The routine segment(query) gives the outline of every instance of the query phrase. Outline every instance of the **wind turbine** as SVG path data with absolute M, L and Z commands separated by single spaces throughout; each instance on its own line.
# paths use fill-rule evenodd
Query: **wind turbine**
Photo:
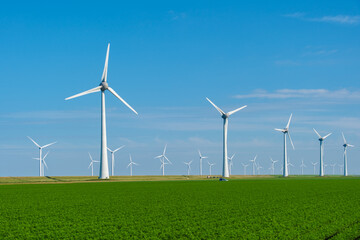
M 290 160 L 287 165 L 288 167 L 291 166 L 289 167 L 294 167 L 294 166 L 291 162 L 290 164 Z M 290 168 L 288 168 L 288 173 L 290 176 Z
M 304 167 L 306 167 L 306 165 L 305 165 L 303 159 L 302 162 L 300 166 L 301 170 L 301 174 L 303 175 L 303 171 Z
M 335 175 L 335 168 L 336 164 L 334 163 L 335 164 L 330 164 L 330 165 L 333 169 L 333 175 Z
M 354 146 L 347 143 L 343 133 L 342 134 L 344 142 L 343 146 L 344 148 L 344 176 L 347 176 L 348 175 L 347 166 L 347 147 L 354 147 Z
M 275 166 L 274 168 L 274 166 L 276 162 L 279 162 L 276 160 L 277 161 L 273 160 L 270 156 L 271 163 L 271 167 L 270 168 L 272 171 L 272 175 L 274 175 Z
M 338 164 L 340 172 L 340 174 L 343 173 L 343 169 L 344 165 L 343 164 L 341 165 Z
M 45 160 L 49 152 L 48 151 L 42 159 L 42 162 L 46 168 L 47 170 L 48 168 Z M 44 167 L 42 167 L 42 176 L 45 176 L 44 171 Z M 39 160 L 40 162 L 40 158 L 34 158 L 32 159 Z
M 132 176 L 132 167 L 133 165 L 137 165 L 138 167 L 138 164 L 132 161 L 132 158 L 130 153 L 129 156 L 130 162 L 127 167 L 127 168 L 130 167 L 130 176 Z
M 320 145 L 320 174 L 319 174 L 320 176 L 324 176 L 324 171 L 323 154 L 323 149 L 324 149 L 323 145 L 323 141 L 333 133 L 330 133 L 323 137 L 321 137 L 319 133 L 313 128 L 314 131 L 319 138 L 318 141 L 319 139 Z
M 161 165 L 160 169 L 162 169 L 162 175 L 164 176 L 165 171 L 164 168 L 165 170 L 165 165 L 170 163 L 171 164 L 172 164 L 170 160 L 166 157 L 166 153 L 167 143 L 165 146 L 162 154 L 154 158 L 157 159 L 157 158 L 160 159 Z M 167 160 L 167 162 L 164 161 Z
M 258 175 L 260 175 L 260 169 L 263 168 L 258 162 L 257 167 Z
M 229 177 L 228 159 L 227 150 L 227 141 L 228 123 L 228 118 L 233 114 L 241 110 L 246 107 L 248 106 L 246 105 L 244 106 L 234 110 L 227 113 L 226 113 L 218 107 L 212 102 L 207 98 L 206 98 L 219 112 L 224 121 L 223 126 L 223 166 L 222 177 Z
M 110 175 L 114 176 L 114 168 L 115 164 L 114 157 L 115 152 L 116 152 L 126 146 L 124 145 L 112 151 L 111 149 L 107 147 L 108 151 L 110 151 L 112 159 L 111 166 L 112 168 L 112 172 L 111 170 L 112 174 Z
M 244 175 L 246 175 L 246 169 L 249 165 L 250 164 L 245 164 L 241 163 L 244 168 Z
M 200 163 L 200 176 L 202 176 L 202 159 L 205 159 L 209 157 L 204 156 L 203 157 L 201 153 L 199 149 L 198 153 L 199 151 Z
M 214 163 L 210 163 L 208 162 L 210 175 L 211 177 L 212 173 L 211 175 L 212 170 L 211 172 L 212 169 L 212 166 L 216 164 Z
M 253 174 L 251 175 L 255 175 L 256 162 L 257 154 L 254 159 L 253 159 L 249 161 L 253 163 L 252 164 Z
M 187 174 L 189 177 L 190 174 L 191 166 L 190 166 L 192 162 L 192 161 L 189 162 L 185 162 L 183 163 L 187 165 Z
M 100 170 L 99 179 L 109 179 L 109 173 L 107 153 L 107 148 L 106 125 L 105 102 L 105 91 L 107 90 L 111 93 L 121 101 L 136 114 L 138 114 L 132 107 L 115 92 L 112 88 L 108 86 L 107 80 L 108 64 L 109 51 L 110 47 L 110 43 L 109 42 L 107 49 L 105 64 L 102 76 L 100 85 L 99 86 L 83 92 L 72 96 L 65 99 L 66 100 L 72 99 L 78 97 L 88 94 L 97 92 L 101 91 L 101 143 L 100 166 Z
M 50 146 L 56 143 L 57 142 L 55 142 L 41 146 L 37 143 L 31 138 L 28 135 L 28 137 L 39 149 L 39 176 L 42 176 L 42 171 L 43 173 L 42 166 L 42 149 Z
M 311 162 L 314 168 L 314 174 L 315 176 L 316 168 L 316 164 L 318 164 L 318 162 L 312 163 L 314 162 Z
M 288 135 L 290 141 L 293 148 L 294 149 L 295 149 L 290 135 L 289 128 L 292 117 L 292 113 L 289 118 L 288 122 L 285 128 L 283 129 L 279 129 L 275 128 L 275 130 L 283 133 L 284 135 L 284 151 L 283 174 L 284 177 L 287 177 L 289 173 L 288 172 L 288 166 L 287 161 L 288 163 L 287 156 L 287 150 L 286 135 Z
M 234 153 L 231 157 L 228 157 L 229 165 L 229 175 L 231 175 L 231 172 L 233 164 L 233 159 L 235 155 Z
M 92 177 L 93 175 L 93 170 L 94 164 L 95 162 L 99 162 L 100 161 L 93 160 L 93 159 L 90 153 L 89 152 L 89 156 L 91 160 L 91 161 L 88 168 L 90 168 L 91 166 L 92 172 Z

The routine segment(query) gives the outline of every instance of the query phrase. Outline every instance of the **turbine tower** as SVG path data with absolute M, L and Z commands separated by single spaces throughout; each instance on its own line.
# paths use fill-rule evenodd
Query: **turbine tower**
M 189 176 L 190 175 L 191 165 L 192 161 L 188 162 L 184 162 L 185 165 L 187 165 L 187 175 Z
M 167 143 L 165 146 L 162 154 L 154 158 L 155 159 L 160 159 L 161 165 L 160 169 L 162 169 L 162 174 L 164 177 L 165 173 L 165 165 L 170 163 L 171 164 L 172 164 L 170 160 L 166 157 L 166 153 Z M 164 161 L 166 160 L 167 162 Z
M 88 167 L 89 169 L 91 166 L 92 172 L 92 177 L 93 175 L 93 170 L 94 164 L 95 162 L 99 162 L 100 161 L 93 160 L 93 159 L 90 153 L 89 152 L 89 156 L 91 161 Z
M 43 159 L 42 161 L 42 149 L 50 146 L 56 143 L 57 142 L 55 142 L 41 146 L 37 143 L 31 138 L 28 135 L 28 137 L 39 149 L 39 176 L 42 176 L 43 171 L 42 168 L 43 168 L 42 163 Z
M 257 154 L 254 159 L 250 160 L 251 163 L 252 161 L 252 168 L 253 172 L 252 175 L 255 175 L 256 162 Z
M 48 151 L 42 159 L 42 165 L 43 163 L 46 168 L 47 170 L 48 168 L 45 160 L 47 156 L 49 153 Z M 44 167 L 42 167 L 42 176 L 45 176 L 44 171 Z M 39 160 L 40 162 L 40 158 L 34 158 L 32 159 Z
M 121 101 L 136 114 L 139 114 L 109 86 L 107 82 L 108 62 L 110 43 L 108 45 L 104 68 L 102 76 L 100 85 L 99 86 L 83 92 L 72 96 L 65 99 L 66 100 L 72 99 L 78 97 L 88 94 L 97 92 L 101 91 L 101 139 L 100 170 L 99 179 L 109 179 L 109 173 L 107 153 L 107 148 L 106 125 L 105 102 L 105 91 L 107 90 L 111 93 Z
M 302 162 L 300 166 L 301 170 L 301 174 L 303 175 L 304 166 L 305 167 L 307 166 L 305 165 L 303 159 Z
M 209 157 L 204 156 L 203 157 L 201 153 L 199 149 L 198 153 L 199 151 L 200 163 L 200 176 L 202 176 L 202 159 L 205 159 Z
M 212 170 L 212 166 L 216 164 L 214 163 L 209 163 L 208 161 L 209 169 L 210 177 L 212 175 L 212 171 L 210 170 Z
M 330 133 L 323 137 L 321 137 L 319 133 L 313 128 L 314 131 L 319 138 L 318 141 L 319 139 L 320 145 L 320 171 L 319 176 L 324 176 L 324 171 L 323 154 L 323 149 L 324 149 L 323 145 L 323 141 L 333 133 Z
M 131 153 L 130 155 L 129 153 L 129 158 L 130 162 L 127 167 L 127 168 L 130 167 L 130 176 L 132 176 L 132 167 L 133 165 L 137 165 L 138 167 L 138 164 L 132 161 Z
M 126 146 L 124 145 L 112 151 L 111 149 L 107 147 L 108 151 L 110 151 L 112 159 L 111 166 L 111 174 L 112 172 L 111 176 L 114 176 L 114 168 L 115 164 L 114 157 L 115 152 L 116 152 Z
M 287 150 L 286 135 L 288 135 L 290 141 L 293 148 L 294 149 L 295 149 L 290 135 L 289 128 L 292 117 L 292 113 L 285 128 L 283 129 L 279 129 L 275 128 L 275 130 L 283 133 L 284 135 L 284 154 L 283 171 L 283 176 L 286 177 L 287 177 L 289 173 L 288 172 L 288 167 Z
M 347 143 L 343 133 L 342 134 L 344 142 L 343 146 L 344 148 L 344 165 L 343 163 L 344 167 L 344 176 L 347 176 L 348 175 L 347 166 L 347 147 L 355 147 L 352 145 Z
M 219 112 L 224 121 L 223 124 L 223 166 L 222 177 L 229 177 L 228 159 L 227 150 L 227 141 L 228 123 L 228 118 L 233 114 L 241 110 L 246 107 L 248 106 L 246 105 L 244 106 L 234 110 L 227 113 L 226 113 L 218 107 L 212 102 L 207 98 L 206 98 Z
M 314 162 L 311 162 L 314 168 L 314 176 L 316 173 L 316 166 L 318 163 L 319 162 L 312 163 Z
M 231 157 L 228 157 L 229 165 L 229 175 L 233 174 L 231 172 L 233 164 L 233 159 L 235 155 L 234 153 Z

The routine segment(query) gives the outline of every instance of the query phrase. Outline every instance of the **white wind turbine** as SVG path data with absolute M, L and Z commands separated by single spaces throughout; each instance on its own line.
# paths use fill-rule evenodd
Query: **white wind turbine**
M 258 175 L 262 175 L 260 173 L 260 169 L 264 168 L 258 163 L 257 166 Z
M 212 170 L 212 166 L 216 164 L 214 163 L 209 163 L 208 161 L 209 169 L 210 177 L 212 175 L 212 171 L 210 170 Z
M 31 138 L 28 135 L 28 137 L 39 149 L 39 176 L 42 176 L 43 171 L 42 168 L 43 168 L 42 165 L 43 161 L 42 163 L 42 149 L 50 146 L 56 143 L 57 142 L 55 142 L 41 146 L 37 143 Z
M 255 175 L 256 161 L 257 155 L 253 158 L 255 159 L 251 159 L 250 162 L 252 162 L 252 171 L 253 169 L 252 173 L 253 171 L 252 175 Z
M 286 135 L 288 135 L 290 141 L 293 148 L 294 149 L 295 149 L 290 135 L 289 128 L 292 117 L 292 113 L 285 128 L 283 129 L 279 129 L 275 128 L 276 131 L 279 131 L 283 133 L 284 135 L 284 154 L 283 171 L 283 176 L 286 177 L 287 177 L 289 173 L 288 172 L 288 166 L 287 161 L 288 163 L 287 156 L 287 148 Z
M 129 108 L 135 113 L 138 114 L 130 105 L 126 102 L 110 87 L 109 87 L 107 82 L 108 62 L 110 44 L 108 44 L 106 57 L 105 64 L 102 76 L 100 85 L 99 86 L 83 92 L 72 96 L 65 99 L 66 100 L 72 99 L 78 97 L 88 94 L 97 92 L 101 91 L 101 141 L 100 166 L 100 170 L 99 179 L 109 179 L 109 173 L 107 153 L 107 148 L 106 125 L 105 102 L 105 91 L 107 90 L 110 92 L 121 101 Z
M 114 176 L 114 168 L 115 164 L 114 157 L 115 152 L 116 152 L 126 146 L 124 145 L 114 150 L 111 150 L 111 149 L 107 147 L 108 151 L 110 151 L 112 159 L 111 163 L 111 167 L 112 171 L 111 169 L 112 174 L 110 175 Z
M 343 133 L 342 134 L 344 142 L 343 146 L 344 148 L 344 176 L 347 176 L 348 175 L 347 166 L 347 147 L 355 147 L 352 145 L 347 143 Z
M 130 155 L 129 153 L 129 158 L 130 162 L 127 167 L 127 168 L 130 167 L 130 176 L 132 176 L 132 167 L 133 165 L 137 165 L 138 167 L 138 164 L 132 161 L 131 153 Z
M 188 162 L 184 162 L 185 165 L 187 165 L 187 176 L 191 175 L 190 174 L 191 169 L 191 165 L 192 161 Z
M 93 160 L 93 159 L 90 153 L 88 153 L 91 161 L 88 167 L 89 169 L 91 166 L 92 172 L 92 177 L 93 175 L 93 170 L 94 164 L 95 162 L 99 162 L 100 161 Z
M 288 165 L 288 173 L 290 176 L 290 170 L 289 166 L 292 167 L 294 167 L 294 165 L 289 162 L 288 161 L 287 167 Z
M 234 153 L 231 157 L 228 157 L 229 165 L 229 175 L 233 174 L 231 172 L 233 164 L 233 159 L 235 155 Z
M 244 169 L 244 175 L 246 175 L 246 168 L 250 165 L 248 164 L 241 163 Z
M 333 169 L 333 173 L 331 174 L 335 175 L 335 168 L 336 164 L 334 163 L 335 164 L 330 164 L 330 165 Z
M 199 149 L 198 153 L 199 151 L 200 165 L 200 176 L 202 176 L 202 160 L 208 158 L 208 157 L 204 156 L 203 157 L 201 153 Z
M 344 165 L 342 164 L 343 165 L 338 164 L 340 172 L 340 174 L 343 173 L 343 169 Z
M 313 128 L 314 131 L 319 138 L 318 141 L 319 139 L 320 145 L 320 172 L 319 176 L 324 176 L 324 171 L 323 154 L 323 149 L 324 149 L 323 145 L 323 141 L 333 133 L 330 133 L 323 137 L 321 137 L 319 133 Z
M 206 98 L 219 112 L 224 121 L 223 126 L 223 166 L 222 177 L 229 177 L 228 159 L 227 150 L 227 141 L 228 123 L 228 118 L 233 114 L 241 110 L 246 107 L 248 106 L 246 105 L 244 106 L 234 110 L 227 113 L 226 113 L 218 107 L 212 102 L 207 98 Z
M 273 160 L 270 156 L 271 164 L 270 170 L 272 170 L 272 175 L 274 175 L 275 165 L 276 162 L 279 162 L 276 160 L 277 161 Z
M 314 169 L 314 176 L 316 173 L 316 164 L 317 166 L 318 162 L 313 163 L 313 162 L 310 163 L 313 165 Z
M 305 165 L 303 159 L 302 162 L 300 166 L 301 170 L 301 174 L 304 175 L 303 173 L 304 167 L 306 167 L 306 165 Z
M 168 164 L 172 164 L 170 160 L 166 157 L 166 153 L 167 143 L 165 146 L 162 154 L 154 158 L 156 159 L 160 159 L 161 165 L 160 169 L 162 169 L 162 174 L 164 177 L 165 173 L 165 165 Z M 167 162 L 164 161 L 166 160 Z
M 48 151 L 42 159 L 42 162 L 46 168 L 47 170 L 48 168 L 45 160 L 47 156 L 49 153 Z M 44 167 L 42 167 L 42 176 L 45 176 L 44 169 Z M 39 160 L 40 162 L 40 158 L 34 158 L 32 159 Z

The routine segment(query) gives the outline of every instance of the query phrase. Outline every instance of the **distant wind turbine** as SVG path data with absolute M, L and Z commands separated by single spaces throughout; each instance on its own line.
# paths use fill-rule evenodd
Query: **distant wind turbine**
M 187 176 L 191 175 L 190 174 L 191 169 L 191 165 L 192 161 L 188 162 L 184 162 L 185 165 L 187 165 Z
M 115 165 L 114 156 L 115 152 L 116 152 L 126 146 L 124 145 L 112 151 L 111 149 L 107 147 L 108 151 L 110 151 L 112 159 L 111 164 L 111 174 L 112 172 L 111 176 L 114 176 L 114 169 Z
M 42 162 L 46 168 L 47 169 L 48 169 L 48 167 L 45 160 L 47 156 L 49 153 L 48 151 L 42 159 Z M 43 166 L 42 169 L 42 176 L 45 176 L 45 170 L 43 169 L 45 169 Z M 39 160 L 40 162 L 40 158 L 34 158 L 32 159 Z
M 314 169 L 314 176 L 316 173 L 316 164 L 317 166 L 318 162 L 313 163 L 313 162 L 310 163 L 313 165 Z
M 209 157 L 204 156 L 203 157 L 200 151 L 201 150 L 198 150 L 200 161 L 200 176 L 202 176 L 202 161 L 203 159 L 207 159 Z
M 99 179 L 109 179 L 109 173 L 107 153 L 107 148 L 106 125 L 105 102 L 105 91 L 107 90 L 110 92 L 122 102 L 136 114 L 139 114 L 135 110 L 110 87 L 107 82 L 108 63 L 110 44 L 109 42 L 107 49 L 105 64 L 102 76 L 100 85 L 99 86 L 78 94 L 72 96 L 65 99 L 67 100 L 79 97 L 84 95 L 101 91 L 101 142 L 100 165 L 100 170 Z
M 248 164 L 241 163 L 244 169 L 244 175 L 246 175 L 246 168 L 250 165 Z
M 233 159 L 235 155 L 234 153 L 231 157 L 228 157 L 229 165 L 229 175 L 233 174 L 232 173 L 231 170 L 232 172 L 233 160 Z
M 212 170 L 212 166 L 216 164 L 214 163 L 209 163 L 208 161 L 209 169 L 210 177 L 212 175 L 212 171 L 210 170 Z
M 342 172 L 343 174 L 343 169 L 344 165 L 343 164 L 341 165 L 338 164 L 339 170 L 341 175 Z
M 336 164 L 334 163 L 335 164 L 330 164 L 330 165 L 333 169 L 332 174 L 335 175 L 335 168 Z
M 170 160 L 168 159 L 166 155 L 166 151 L 167 145 L 165 145 L 164 149 L 162 154 L 154 158 L 156 159 L 160 159 L 161 165 L 160 169 L 162 169 L 162 174 L 164 177 L 165 173 L 165 165 L 168 164 L 172 164 Z M 166 160 L 167 162 L 164 161 Z
M 133 170 L 132 172 L 132 167 L 133 165 L 137 165 L 138 167 L 138 164 L 132 161 L 131 153 L 130 155 L 129 153 L 129 158 L 130 162 L 127 167 L 127 168 L 130 167 L 130 176 L 134 175 L 132 174 Z
M 273 160 L 270 156 L 271 164 L 270 170 L 272 170 L 272 175 L 274 175 L 275 165 L 276 162 L 279 162 L 277 160 Z
M 237 109 L 234 110 L 227 113 L 226 113 L 218 107 L 212 102 L 211 103 L 210 99 L 206 98 L 219 112 L 224 121 L 223 126 L 223 167 L 222 176 L 225 177 L 229 177 L 228 159 L 227 150 L 227 141 L 228 123 L 228 118 L 233 114 L 241 110 L 246 107 L 248 107 L 246 105 Z
M 250 162 L 252 162 L 252 168 L 253 172 L 252 170 L 252 175 L 255 175 L 256 161 L 257 155 L 253 158 L 255 159 L 251 159 Z
M 342 134 L 344 142 L 343 146 L 344 148 L 344 176 L 347 176 L 348 175 L 347 160 L 347 147 L 355 147 L 352 145 L 347 143 L 343 133 Z
M 56 143 L 57 142 L 55 142 L 41 146 L 37 143 L 31 138 L 28 135 L 28 137 L 39 149 L 39 176 L 42 176 L 43 171 L 42 168 L 42 149 L 50 146 Z
M 275 130 L 283 133 L 284 135 L 284 154 L 283 171 L 283 176 L 286 177 L 287 177 L 289 173 L 288 172 L 288 167 L 287 150 L 286 135 L 288 135 L 290 141 L 293 148 L 294 149 L 295 149 L 290 135 L 289 128 L 292 117 L 292 113 L 285 128 L 283 129 L 279 129 L 275 128 Z
M 95 162 L 99 162 L 100 161 L 93 160 L 93 159 L 90 153 L 89 152 L 89 156 L 91 161 L 88 167 L 89 169 L 91 166 L 92 173 L 92 177 L 93 175 L 93 170 L 94 164 Z
M 323 149 L 324 149 L 323 145 L 323 141 L 333 133 L 330 133 L 323 137 L 321 137 L 319 133 L 313 128 L 314 131 L 319 138 L 318 141 L 319 139 L 320 145 L 320 172 L 319 176 L 324 176 L 324 170 L 323 153 Z
M 301 174 L 304 175 L 303 173 L 304 167 L 306 167 L 306 165 L 305 165 L 303 159 L 302 162 L 300 166 L 301 170 Z

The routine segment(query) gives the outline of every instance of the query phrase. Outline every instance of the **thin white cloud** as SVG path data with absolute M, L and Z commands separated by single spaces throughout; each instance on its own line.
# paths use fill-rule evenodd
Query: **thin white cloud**
M 284 17 L 300 19 L 300 20 L 316 22 L 332 23 L 343 24 L 353 25 L 358 24 L 360 23 L 360 15 L 342 15 L 328 16 L 324 16 L 316 18 L 307 17 L 305 13 L 297 12 L 295 13 L 287 14 L 283 15 Z
M 330 99 L 328 98 L 337 99 L 360 99 L 360 91 L 350 91 L 346 89 L 334 90 L 333 91 L 325 89 L 282 89 L 276 90 L 272 92 L 269 92 L 265 90 L 258 89 L 248 94 L 240 94 L 233 97 L 240 99 L 249 98 L 257 98 L 278 99 L 301 98 L 325 98 Z

